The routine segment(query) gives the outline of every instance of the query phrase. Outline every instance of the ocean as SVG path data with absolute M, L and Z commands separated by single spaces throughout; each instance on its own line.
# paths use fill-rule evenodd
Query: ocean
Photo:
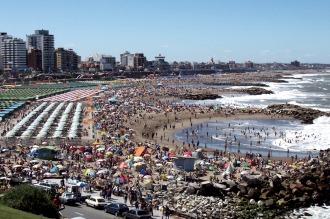
M 330 148 L 330 117 L 323 116 L 314 120 L 314 124 L 302 124 L 298 121 L 293 119 L 289 120 L 273 119 L 239 119 L 231 118 L 226 120 L 205 122 L 202 124 L 195 124 L 191 127 L 182 130 L 175 133 L 175 138 L 180 141 L 186 144 L 198 143 L 200 147 L 207 147 L 234 152 L 235 153 L 239 150 L 243 153 L 248 152 L 259 153 L 263 156 L 290 157 L 298 157 L 317 156 L 319 150 Z M 330 112 L 330 74 L 322 73 L 314 73 L 312 74 L 294 74 L 287 78 L 288 83 L 265 83 L 270 86 L 265 89 L 272 90 L 274 94 L 255 95 L 241 94 L 223 94 L 222 97 L 215 100 L 205 100 L 201 101 L 183 100 L 177 102 L 186 104 L 219 105 L 225 108 L 235 107 L 242 108 L 252 107 L 263 108 L 273 104 L 285 104 L 283 103 L 295 104 L 303 107 L 321 110 L 321 111 Z M 330 211 L 329 207 L 324 208 L 315 206 L 305 209 L 301 209 L 300 212 L 305 211 L 314 215 L 310 218 L 330 218 Z M 179 85 L 182 86 L 208 87 L 201 84 L 199 85 Z M 198 131 L 199 139 L 194 135 Z M 227 86 L 214 86 L 223 88 Z M 236 87 L 227 87 L 230 88 L 238 88 Z

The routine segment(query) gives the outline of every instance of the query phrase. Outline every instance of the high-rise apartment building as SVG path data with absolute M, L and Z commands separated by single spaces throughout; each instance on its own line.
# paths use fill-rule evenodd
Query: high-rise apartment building
M 54 58 L 54 51 L 55 53 L 54 44 L 54 35 L 50 35 L 48 30 L 37 30 L 36 29 L 35 34 L 29 35 L 27 35 L 27 49 L 28 49 L 32 48 L 41 50 L 42 56 L 42 69 L 45 73 L 46 72 L 54 71 L 55 67 Z
M 75 71 L 78 69 L 79 57 L 72 49 L 67 50 L 63 48 L 57 48 L 55 52 L 55 62 L 56 70 L 58 70 L 62 72 L 65 71 L 70 71 L 68 72 Z
M 34 71 L 42 71 L 42 53 L 40 49 L 30 48 L 28 51 L 27 59 L 27 63 L 29 68 Z
M 134 54 L 130 54 L 130 53 L 126 51 L 126 52 L 120 55 L 120 58 L 121 66 L 126 67 L 134 67 Z
M 3 40 L 6 38 L 11 37 L 9 36 L 8 36 L 6 32 L 0 32 L 0 71 L 4 70 L 3 69 L 3 59 L 1 49 Z
M 146 58 L 143 53 L 135 53 L 134 60 L 134 66 L 136 69 L 140 69 L 144 67 L 144 63 L 146 62 Z
M 18 71 L 25 70 L 27 66 L 26 63 L 26 42 L 21 39 L 15 38 L 8 36 L 3 39 L 1 43 L 1 51 L 3 70 L 16 72 Z

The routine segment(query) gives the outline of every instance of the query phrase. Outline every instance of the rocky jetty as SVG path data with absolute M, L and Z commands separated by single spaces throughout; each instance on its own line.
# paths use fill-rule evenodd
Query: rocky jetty
M 217 94 L 206 93 L 194 94 L 190 94 L 184 93 L 186 94 L 178 94 L 178 97 L 182 99 L 199 100 L 204 100 L 208 99 L 213 100 L 219 98 L 223 98 Z
M 163 196 L 167 199 L 170 206 L 174 213 L 188 218 L 279 218 L 293 209 L 315 205 L 330 204 L 330 149 L 320 152 L 319 157 L 302 160 L 294 164 L 296 168 L 286 168 L 280 171 L 274 171 L 269 175 L 243 175 L 239 180 L 235 179 L 222 180 L 220 183 L 214 183 L 207 181 L 200 183 L 189 183 L 187 186 L 174 188 L 167 191 L 163 191 Z
M 275 104 L 267 107 L 268 110 L 272 113 L 274 113 L 280 115 L 292 116 L 294 118 L 302 121 L 302 123 L 307 124 L 313 124 L 313 120 L 321 116 L 330 116 L 330 113 L 325 112 L 308 108 L 304 108 L 297 105 L 289 104 Z
M 253 86 L 266 87 L 270 87 L 267 85 L 262 83 L 252 82 L 246 82 L 234 81 L 224 82 L 221 81 L 217 82 L 205 82 L 203 83 L 207 85 L 220 86 Z
M 273 94 L 274 92 L 272 91 L 257 87 L 250 87 L 252 88 L 240 89 L 229 89 L 232 91 L 242 93 L 246 93 L 250 95 L 254 95 L 269 94 Z

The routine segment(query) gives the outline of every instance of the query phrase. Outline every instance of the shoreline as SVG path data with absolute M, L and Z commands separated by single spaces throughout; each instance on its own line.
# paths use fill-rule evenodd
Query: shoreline
M 213 154 L 215 150 L 221 151 L 221 149 L 214 148 L 201 146 L 194 148 L 193 147 L 189 148 L 187 143 L 183 147 L 183 142 L 179 141 L 175 138 L 175 133 L 176 133 L 193 125 L 204 123 L 210 121 L 210 122 L 221 121 L 236 119 L 255 119 L 292 120 L 297 120 L 292 117 L 288 116 L 276 116 L 275 119 L 273 115 L 269 115 L 262 113 L 257 113 L 251 114 L 245 113 L 241 113 L 234 115 L 227 115 L 215 113 L 196 114 L 196 119 L 193 113 L 186 113 L 183 115 L 176 115 L 180 117 L 180 121 L 175 121 L 174 115 L 168 115 L 165 117 L 158 115 L 154 120 L 149 123 L 145 123 L 150 127 L 155 126 L 155 120 L 158 120 L 158 128 L 154 128 L 146 129 L 139 127 L 134 127 L 136 132 L 136 136 L 131 140 L 138 142 L 147 142 L 154 146 L 158 143 L 161 146 L 166 146 L 176 151 L 177 152 L 183 150 L 194 152 L 198 148 L 203 150 L 206 154 Z M 274 150 L 273 149 L 271 159 L 290 161 L 292 160 L 291 156 L 293 156 L 297 153 L 300 154 L 304 154 L 308 157 L 308 151 L 294 152 L 290 152 L 289 157 L 284 149 L 282 150 Z M 238 156 L 244 156 L 246 155 L 242 149 L 240 153 L 234 150 L 230 151 Z M 256 147 L 252 147 L 252 153 L 256 154 L 260 148 Z M 158 133 L 152 138 L 150 137 L 153 133 Z M 149 138 L 142 134 L 149 133 L 149 134 Z M 281 154 L 286 156 L 276 156 L 276 154 L 280 155 Z M 168 127 L 164 129 L 164 125 L 167 125 Z M 319 152 L 312 152 L 312 154 L 316 154 Z M 170 125 L 173 128 L 169 128 Z M 275 153 L 279 151 L 281 153 Z M 226 150 L 229 152 L 229 149 Z

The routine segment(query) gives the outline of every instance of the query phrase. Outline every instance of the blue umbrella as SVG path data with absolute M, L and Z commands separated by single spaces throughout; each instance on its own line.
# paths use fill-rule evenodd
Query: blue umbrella
M 213 159 L 215 157 L 213 155 L 209 155 L 208 157 L 209 159 Z

